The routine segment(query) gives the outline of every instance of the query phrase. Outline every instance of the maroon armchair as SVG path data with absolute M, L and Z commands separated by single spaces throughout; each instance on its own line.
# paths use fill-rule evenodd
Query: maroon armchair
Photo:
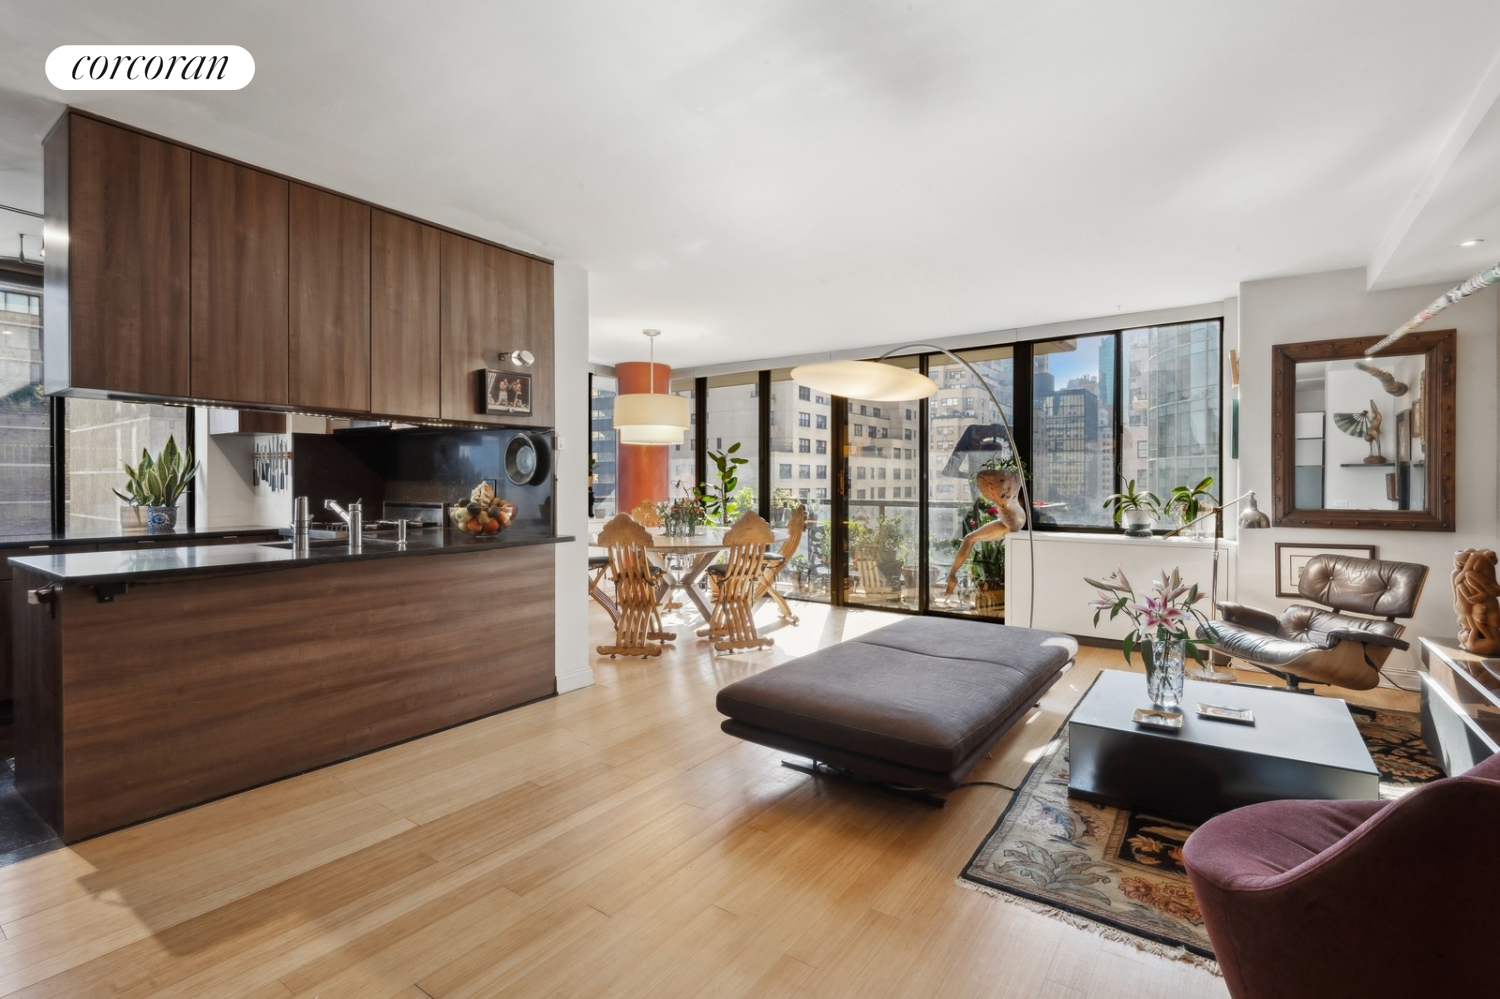
M 1183 859 L 1230 993 L 1236 999 L 1306 999 L 1500 995 L 1500 962 L 1495 955 L 1495 927 L 1500 925 L 1500 758 L 1497 754 L 1462 775 L 1423 786 L 1394 801 L 1287 800 L 1251 805 L 1215 817 L 1189 836 Z

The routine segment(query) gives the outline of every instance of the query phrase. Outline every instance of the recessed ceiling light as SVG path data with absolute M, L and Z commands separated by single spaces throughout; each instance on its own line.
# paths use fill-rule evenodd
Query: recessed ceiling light
M 8 336 L 13 335 L 14 331 L 10 329 L 4 329 L 0 330 L 0 334 Z
M 1459 243 L 1458 246 L 1462 248 L 1469 248 L 1483 243 L 1485 241 L 1481 238 L 1470 238 Z

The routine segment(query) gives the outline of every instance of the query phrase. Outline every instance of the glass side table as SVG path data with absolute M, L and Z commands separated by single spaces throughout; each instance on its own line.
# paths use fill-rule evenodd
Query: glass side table
M 1424 672 L 1420 674 L 1422 734 L 1434 756 L 1450 776 L 1464 771 L 1500 750 L 1500 659 L 1481 657 L 1462 650 L 1455 638 L 1422 637 L 1419 641 Z

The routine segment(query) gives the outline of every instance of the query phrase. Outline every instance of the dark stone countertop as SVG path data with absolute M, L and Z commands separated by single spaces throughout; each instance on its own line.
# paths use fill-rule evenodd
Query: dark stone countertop
M 368 560 L 458 554 L 574 541 L 571 536 L 499 535 L 487 539 L 436 530 L 412 533 L 405 547 L 392 540 L 364 539 L 362 550 L 356 553 L 344 541 L 314 541 L 306 554 L 293 552 L 290 541 L 276 543 L 223 544 L 203 546 L 184 545 L 111 552 L 82 552 L 10 558 L 11 566 L 35 571 L 66 585 L 160 582 L 197 577 L 230 575 Z
M 60 534 L 0 535 L 0 552 L 38 547 L 61 548 L 103 544 L 145 542 L 165 542 L 176 544 L 197 540 L 207 540 L 254 534 L 275 534 L 279 528 L 260 525 L 197 530 L 181 528 L 168 532 L 154 534 L 139 530 L 128 531 L 121 529 L 96 533 L 64 535 Z

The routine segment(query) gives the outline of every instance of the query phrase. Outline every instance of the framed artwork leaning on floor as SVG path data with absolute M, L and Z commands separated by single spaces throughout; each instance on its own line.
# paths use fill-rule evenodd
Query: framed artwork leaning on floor
M 1334 554 L 1376 560 L 1377 547 L 1372 545 L 1308 545 L 1278 542 L 1275 546 L 1276 558 L 1276 595 L 1282 597 L 1297 597 L 1301 595 L 1298 590 L 1301 573 L 1310 559 L 1320 554 Z

